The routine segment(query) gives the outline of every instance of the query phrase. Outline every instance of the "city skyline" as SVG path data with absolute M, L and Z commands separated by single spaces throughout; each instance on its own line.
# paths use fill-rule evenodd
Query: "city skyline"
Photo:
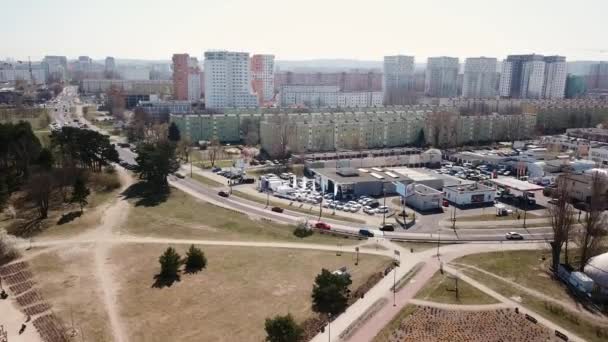
M 567 6 L 566 0 L 526 2 L 518 0 L 508 7 L 488 7 L 486 2 L 474 0 L 456 4 L 431 1 L 420 4 L 411 4 L 390 0 L 376 2 L 374 8 L 364 4 L 341 1 L 323 2 L 316 0 L 290 5 L 289 10 L 277 0 L 252 2 L 230 0 L 219 3 L 189 2 L 177 7 L 170 3 L 144 3 L 138 0 L 122 3 L 112 0 L 101 3 L 87 4 L 87 11 L 81 11 L 76 1 L 62 0 L 47 4 L 37 0 L 28 0 L 10 6 L 14 15 L 7 16 L 0 24 L 2 32 L 19 32 L 19 35 L 8 35 L 0 52 L 0 58 L 39 59 L 45 55 L 90 56 L 97 60 L 107 56 L 151 60 L 169 60 L 174 52 L 184 52 L 201 59 L 206 50 L 246 51 L 252 53 L 274 54 L 278 60 L 347 59 L 380 61 L 384 55 L 402 54 L 415 56 L 417 62 L 424 62 L 427 57 L 450 56 L 461 58 L 484 56 L 504 59 L 507 55 L 532 53 L 567 56 L 569 60 L 608 60 L 608 46 L 603 46 L 602 34 L 608 27 L 600 15 L 608 10 L 608 4 L 598 0 L 588 0 L 586 6 Z M 309 18 L 314 25 L 293 21 L 297 18 Z M 252 16 L 260 8 L 264 8 L 264 13 Z M 232 23 L 227 25 L 224 18 L 231 18 Z

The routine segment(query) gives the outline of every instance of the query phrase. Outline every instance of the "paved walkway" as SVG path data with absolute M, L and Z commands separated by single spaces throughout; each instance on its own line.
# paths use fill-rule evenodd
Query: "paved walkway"
M 511 308 L 511 305 L 504 303 L 489 304 L 477 305 L 470 305 L 452 304 L 440 303 L 422 300 L 416 299 L 411 299 L 408 304 L 415 304 L 413 305 L 432 307 L 447 310 L 472 311 L 489 311 L 502 309 L 507 308 Z

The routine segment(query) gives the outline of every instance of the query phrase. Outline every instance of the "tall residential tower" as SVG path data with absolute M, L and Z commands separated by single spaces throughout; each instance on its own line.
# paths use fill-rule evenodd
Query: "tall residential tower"
M 249 54 L 244 52 L 214 51 L 207 51 L 205 54 L 204 69 L 205 89 L 205 104 L 206 108 L 213 108 L 217 109 L 231 107 L 241 108 L 246 107 L 258 107 L 258 100 L 256 95 L 252 93 L 250 73 L 250 63 Z
M 458 58 L 448 57 L 430 57 L 427 61 L 425 80 L 425 95 L 433 97 L 453 97 L 457 96 L 458 86 L 457 77 L 458 79 L 459 66 L 459 62 Z
M 490 98 L 496 95 L 495 89 L 497 76 L 496 68 L 497 68 L 497 58 L 479 57 L 477 58 L 467 58 L 465 62 L 462 95 L 466 98 Z
M 384 56 L 383 73 L 383 89 L 385 101 L 386 104 L 401 104 L 403 98 L 406 97 L 409 92 L 413 91 L 414 85 L 414 56 L 394 55 L 396 56 Z
M 259 104 L 261 105 L 265 102 L 271 101 L 274 96 L 274 55 L 260 54 L 256 54 L 251 57 L 251 67 L 252 87 L 254 92 L 258 97 Z

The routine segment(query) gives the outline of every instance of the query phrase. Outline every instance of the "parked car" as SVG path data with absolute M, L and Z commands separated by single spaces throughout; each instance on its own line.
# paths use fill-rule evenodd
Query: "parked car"
M 183 179 L 186 177 L 180 173 L 174 173 L 174 175 L 178 178 Z
M 211 168 L 211 170 L 213 173 L 217 173 L 222 170 L 221 169 L 221 168 L 216 166 L 215 166 Z
M 230 194 L 224 191 L 219 191 L 218 194 L 219 196 L 224 197 L 226 198 L 230 196 Z
M 366 229 L 360 229 L 359 231 L 359 235 L 367 237 L 374 237 L 374 236 L 373 232 L 370 231 Z
M 274 211 L 272 212 L 283 213 L 284 210 L 282 208 L 278 207 L 274 206 L 276 207 L 274 207 L 270 210 Z
M 386 224 L 381 225 L 380 230 L 383 231 L 395 231 L 395 229 L 394 225 L 389 223 L 384 223 Z
M 332 227 L 328 224 L 324 222 L 318 221 L 320 222 L 315 223 L 315 228 L 319 229 L 330 230 L 331 228 Z
M 524 239 L 522 235 L 518 233 L 514 232 L 508 232 L 507 234 L 506 232 L 505 238 L 508 240 L 522 240 Z

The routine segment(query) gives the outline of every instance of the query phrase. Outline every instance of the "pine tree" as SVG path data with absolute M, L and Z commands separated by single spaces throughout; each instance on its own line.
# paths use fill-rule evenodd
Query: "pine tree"
M 73 203 L 78 203 L 80 206 L 81 212 L 83 211 L 83 207 L 88 204 L 87 198 L 90 194 L 90 190 L 87 188 L 83 178 L 81 177 L 77 177 L 74 184 L 73 189 L 72 196 L 70 202 Z
M 172 142 L 176 143 L 181 140 L 181 135 L 179 129 L 175 123 L 176 122 L 172 122 L 168 129 L 168 140 Z
M 271 319 L 267 318 L 265 321 L 265 329 L 267 334 L 266 341 L 271 342 L 297 342 L 302 338 L 303 330 L 300 326 L 296 323 L 291 314 L 284 316 L 280 316 L 278 315 Z
M 161 268 L 160 276 L 162 279 L 169 280 L 178 278 L 178 274 L 181 261 L 180 255 L 177 253 L 173 247 L 168 247 L 163 254 L 159 257 L 159 261 Z
M 201 270 L 206 267 L 207 263 L 207 259 L 201 249 L 197 248 L 192 244 L 186 254 L 186 272 L 196 272 Z

